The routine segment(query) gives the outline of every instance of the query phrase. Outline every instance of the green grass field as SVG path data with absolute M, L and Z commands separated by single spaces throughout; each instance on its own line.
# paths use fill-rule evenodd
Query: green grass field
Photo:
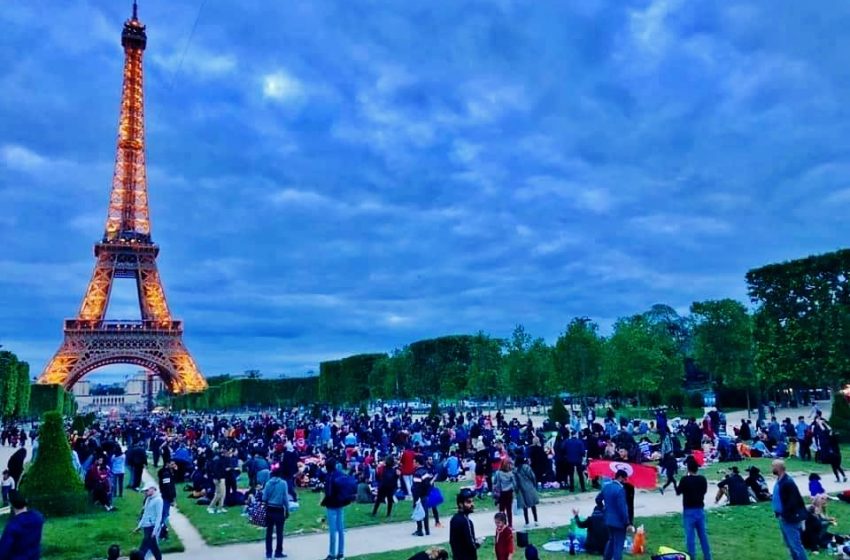
M 137 524 L 143 501 L 142 495 L 133 491 L 125 491 L 124 497 L 114 499 L 116 511 L 109 513 L 100 508 L 92 508 L 91 513 L 67 517 L 46 519 L 42 541 L 42 560 L 85 560 L 105 558 L 108 547 L 113 544 L 119 544 L 124 556 L 141 544 L 141 533 L 131 533 Z M 160 544 L 162 552 L 177 552 L 185 550 L 176 534 L 171 530 L 169 539 Z M 1 516 L 0 525 L 5 526 L 8 516 Z
M 183 500 L 184 506 L 180 510 L 198 530 L 206 542 L 211 545 L 221 545 L 240 542 L 258 541 L 264 538 L 264 529 L 249 524 L 246 517 L 241 516 L 242 507 L 227 508 L 227 513 L 211 514 L 207 512 L 206 506 L 199 506 L 187 500 Z M 286 535 L 322 532 L 327 530 L 325 522 L 325 509 L 319 505 L 322 498 L 322 493 L 299 489 L 298 493 L 300 509 L 292 513 L 285 526 Z M 413 524 L 410 518 L 412 506 L 410 499 L 395 503 L 391 518 L 386 518 L 386 506 L 382 504 L 376 517 L 371 516 L 372 504 L 352 504 L 346 508 L 346 524 L 347 528 L 402 522 Z M 437 483 L 448 502 L 453 502 L 453 497 L 464 483 L 447 483 Z M 444 516 L 450 516 L 453 508 L 443 504 L 439 509 L 442 521 Z M 482 500 L 479 509 L 485 511 L 494 509 L 492 500 Z
M 751 506 L 722 508 L 708 512 L 708 533 L 714 559 L 763 560 L 767 558 L 787 558 L 787 551 L 784 547 L 778 526 L 769 504 L 761 504 Z M 684 535 L 681 523 L 681 515 L 673 515 L 637 519 L 637 524 L 646 526 L 649 553 L 655 553 L 659 546 L 667 546 L 684 551 Z M 569 529 L 565 526 L 554 529 L 541 529 L 530 532 L 530 541 L 537 546 L 541 553 L 541 559 L 548 560 L 560 559 L 566 556 L 564 552 L 552 553 L 543 551 L 541 545 L 550 540 L 564 540 Z M 842 503 L 831 503 L 829 513 L 839 518 L 839 526 L 834 528 L 832 532 L 845 533 L 850 532 L 850 506 Z M 419 548 L 353 557 L 349 560 L 405 560 L 422 549 Z M 479 553 L 479 560 L 494 560 L 493 547 L 493 527 L 476 527 L 476 534 L 488 536 Z M 588 555 L 578 555 L 584 558 L 594 558 Z M 698 551 L 698 558 L 703 558 Z

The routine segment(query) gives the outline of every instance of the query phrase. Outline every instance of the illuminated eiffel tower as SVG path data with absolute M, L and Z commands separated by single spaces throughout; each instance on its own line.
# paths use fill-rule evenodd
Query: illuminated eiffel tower
M 182 341 L 182 322 L 172 319 L 156 264 L 159 247 L 152 242 L 146 179 L 142 58 L 147 39 L 144 25 L 138 20 L 137 7 L 134 0 L 132 18 L 125 22 L 121 38 L 125 56 L 116 161 L 104 237 L 94 248 L 96 264 L 77 317 L 64 322 L 64 342 L 37 380 L 44 384 L 62 384 L 67 390 L 93 369 L 112 364 L 134 364 L 148 369 L 161 377 L 173 393 L 200 391 L 208 387 L 205 380 Z M 136 282 L 141 314 L 141 321 L 106 321 L 105 316 L 115 278 L 133 278 Z

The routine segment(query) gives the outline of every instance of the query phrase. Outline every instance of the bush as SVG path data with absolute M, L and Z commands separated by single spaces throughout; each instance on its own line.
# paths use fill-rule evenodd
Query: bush
M 88 510 L 88 497 L 80 478 L 72 465 L 70 448 L 64 431 L 62 417 L 57 411 L 45 413 L 40 431 L 38 453 L 35 460 L 25 473 L 20 486 L 20 490 L 34 508 L 49 516 L 69 516 Z
M 850 442 L 850 403 L 848 403 L 847 397 L 841 392 L 836 392 L 833 396 L 833 400 L 829 424 L 843 442 Z
M 562 426 L 568 425 L 570 416 L 561 398 L 559 397 L 555 397 L 551 408 L 548 413 L 549 419 L 560 424 Z

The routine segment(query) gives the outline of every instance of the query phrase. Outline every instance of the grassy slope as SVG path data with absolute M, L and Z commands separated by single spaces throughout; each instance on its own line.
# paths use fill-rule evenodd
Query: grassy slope
M 117 511 L 109 513 L 100 508 L 93 508 L 91 513 L 77 516 L 58 518 L 50 518 L 46 520 L 42 541 L 42 560 L 87 560 L 95 558 L 104 558 L 108 547 L 113 544 L 118 544 L 125 555 L 131 550 L 137 548 L 141 541 L 141 533 L 135 534 L 130 533 L 137 525 L 142 503 L 142 495 L 132 491 L 125 491 L 124 497 L 114 499 Z M 171 531 L 169 540 L 161 543 L 162 552 L 175 552 L 184 550 L 179 538 Z M 8 517 L 4 515 L 0 520 L 0 525 L 4 526 Z

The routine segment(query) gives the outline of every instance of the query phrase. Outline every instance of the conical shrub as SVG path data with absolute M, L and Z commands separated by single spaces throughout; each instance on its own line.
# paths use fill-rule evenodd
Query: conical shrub
M 832 429 L 836 431 L 841 441 L 846 442 L 850 441 L 850 403 L 848 403 L 847 397 L 839 391 L 833 394 L 833 400 L 829 423 Z
M 66 516 L 75 514 L 88 510 L 89 500 L 81 480 L 73 466 L 71 458 L 71 450 L 64 429 L 61 415 L 57 412 L 51 411 L 44 414 L 39 436 L 39 444 L 36 458 L 25 473 L 20 485 L 20 491 L 28 500 L 31 506 L 48 516 Z

